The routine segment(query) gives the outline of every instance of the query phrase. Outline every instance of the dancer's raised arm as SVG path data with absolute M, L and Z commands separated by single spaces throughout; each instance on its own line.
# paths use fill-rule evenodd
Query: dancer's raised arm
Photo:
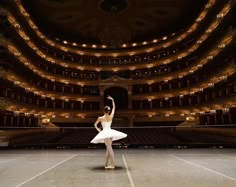
M 110 96 L 108 95 L 107 99 L 110 99 L 112 102 L 112 111 L 110 115 L 113 119 L 113 117 L 115 112 L 115 104 L 114 99 Z

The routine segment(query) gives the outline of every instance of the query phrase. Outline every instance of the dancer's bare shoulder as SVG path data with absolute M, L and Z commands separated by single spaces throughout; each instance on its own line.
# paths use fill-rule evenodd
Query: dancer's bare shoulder
M 104 116 L 99 117 L 100 121 L 106 121 L 104 122 L 112 121 L 112 118 L 110 117 L 108 117 L 104 115 Z

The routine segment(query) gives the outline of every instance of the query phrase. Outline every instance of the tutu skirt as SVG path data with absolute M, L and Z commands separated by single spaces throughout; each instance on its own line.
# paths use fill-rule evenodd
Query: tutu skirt
M 125 138 L 126 136 L 127 138 L 127 134 L 124 133 L 110 128 L 106 128 L 104 129 L 97 134 L 91 141 L 90 143 L 104 143 L 104 139 L 109 138 L 113 139 L 111 140 L 113 141 Z

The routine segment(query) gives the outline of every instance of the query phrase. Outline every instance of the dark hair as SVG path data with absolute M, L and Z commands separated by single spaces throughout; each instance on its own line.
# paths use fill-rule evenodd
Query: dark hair
M 109 106 L 105 106 L 104 108 L 104 112 L 107 113 L 111 112 L 110 111 L 110 107 Z

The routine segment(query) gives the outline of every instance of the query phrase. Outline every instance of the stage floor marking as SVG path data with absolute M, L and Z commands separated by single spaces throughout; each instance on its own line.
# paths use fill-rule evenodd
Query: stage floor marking
M 133 180 L 129 171 L 127 163 L 123 154 L 122 153 L 122 157 L 125 167 L 126 167 L 126 171 L 131 185 L 131 187 L 135 187 Z
M 210 171 L 214 173 L 222 176 L 234 181 L 236 181 L 236 178 L 231 177 L 216 171 L 203 166 L 192 162 L 176 156 L 172 155 L 169 155 L 177 159 L 185 162 L 190 164 L 204 169 Z
M 58 166 L 71 159 L 75 157 L 76 156 L 77 156 L 77 154 L 72 156 L 68 158 L 53 166 L 42 172 L 38 174 L 23 182 L 15 186 L 17 187 L 21 186 L 30 181 L 45 173 L 54 168 Z

